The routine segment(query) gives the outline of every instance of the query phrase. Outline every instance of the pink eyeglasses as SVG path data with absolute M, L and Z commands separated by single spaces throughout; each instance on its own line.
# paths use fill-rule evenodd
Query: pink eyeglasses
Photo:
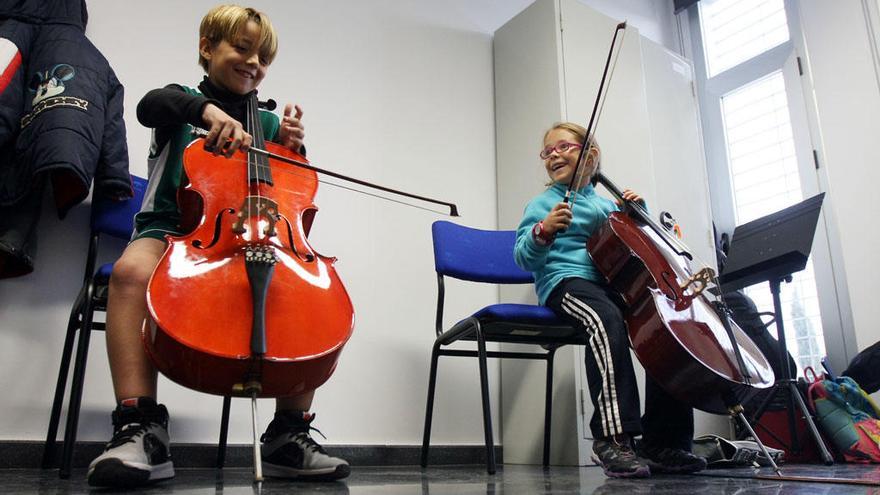
M 568 151 L 574 149 L 578 149 L 582 148 L 582 145 L 578 143 L 565 142 L 561 142 L 553 146 L 547 146 L 541 151 L 539 155 L 541 159 L 545 159 L 549 158 L 554 151 L 560 154 Z

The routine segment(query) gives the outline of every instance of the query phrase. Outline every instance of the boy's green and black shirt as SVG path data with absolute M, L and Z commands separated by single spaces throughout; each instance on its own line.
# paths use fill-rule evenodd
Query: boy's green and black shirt
M 206 128 L 201 116 L 205 105 L 212 103 L 240 122 L 246 123 L 248 95 L 237 95 L 212 84 L 206 77 L 196 89 L 174 84 L 148 92 L 137 105 L 137 118 L 142 125 L 153 128 L 152 139 L 148 161 L 148 174 L 149 184 L 141 210 L 135 217 L 135 231 L 132 239 L 147 237 L 164 240 L 166 234 L 178 236 L 184 234 L 180 226 L 181 218 L 177 194 L 180 187 L 188 182 L 183 169 L 182 158 L 185 149 L 194 138 L 192 132 L 195 127 Z M 267 140 L 274 141 L 277 136 L 280 125 L 278 116 L 270 112 L 260 110 L 263 133 Z

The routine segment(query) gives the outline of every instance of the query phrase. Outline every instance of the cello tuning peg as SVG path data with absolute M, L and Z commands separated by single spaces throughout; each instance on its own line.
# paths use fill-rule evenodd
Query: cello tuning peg
M 258 104 L 259 107 L 265 109 L 269 111 L 273 111 L 277 108 L 277 104 L 275 100 L 270 98 L 271 99 L 269 99 L 265 101 L 259 101 Z

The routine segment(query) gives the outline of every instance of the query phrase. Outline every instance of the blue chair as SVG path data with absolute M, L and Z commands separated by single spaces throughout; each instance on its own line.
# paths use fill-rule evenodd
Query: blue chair
M 133 198 L 122 202 L 105 199 L 94 200 L 91 210 L 91 238 L 88 250 L 83 284 L 71 310 L 63 351 L 42 461 L 42 468 L 51 468 L 54 460 L 57 433 L 73 349 L 74 340 L 78 331 L 77 351 L 70 394 L 61 462 L 59 473 L 61 478 L 69 478 L 76 437 L 91 330 L 105 330 L 105 323 L 93 321 L 94 312 L 106 312 L 107 292 L 113 263 L 104 264 L 95 270 L 100 238 L 105 235 L 125 240 L 130 239 L 134 228 L 134 217 L 140 210 L 148 184 L 146 179 L 132 176 Z M 220 434 L 216 466 L 221 469 L 225 463 L 228 427 L 231 403 L 231 397 L 225 396 L 223 403 Z
M 108 199 L 95 199 L 92 204 L 90 225 L 91 231 L 83 284 L 73 305 L 69 319 L 42 461 L 43 468 L 51 467 L 54 460 L 56 438 L 76 334 L 79 332 L 76 357 L 69 401 L 60 472 L 61 479 L 69 477 L 81 403 L 83 384 L 91 330 L 105 330 L 105 323 L 93 321 L 94 312 L 106 310 L 107 290 L 113 263 L 107 263 L 95 270 L 100 238 L 105 235 L 125 240 L 132 236 L 134 215 L 139 211 L 147 188 L 147 180 L 132 175 L 133 198 L 121 202 Z
M 421 453 L 421 467 L 427 467 L 438 360 L 440 356 L 478 357 L 488 474 L 494 474 L 496 470 L 487 377 L 487 357 L 543 360 L 547 362 L 543 463 L 545 467 L 549 465 L 552 394 L 553 359 L 557 348 L 567 344 L 585 345 L 587 340 L 586 335 L 563 322 L 546 306 L 519 304 L 494 304 L 483 308 L 455 324 L 447 331 L 443 332 L 444 288 L 444 277 L 448 276 L 460 280 L 497 284 L 529 284 L 534 282 L 533 276 L 516 265 L 513 256 L 516 231 L 488 231 L 470 228 L 445 221 L 437 221 L 432 226 L 435 265 L 438 283 L 438 299 L 436 317 L 436 338 L 432 351 L 423 443 Z M 486 351 L 486 342 L 541 345 L 542 352 Z M 477 350 L 450 350 L 442 348 L 459 341 L 476 341 Z

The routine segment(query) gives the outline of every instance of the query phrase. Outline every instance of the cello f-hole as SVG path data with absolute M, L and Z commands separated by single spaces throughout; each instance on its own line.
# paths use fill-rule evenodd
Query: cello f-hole
M 219 211 L 215 218 L 215 226 L 213 236 L 210 242 L 206 247 L 201 240 L 195 240 L 192 242 L 192 246 L 199 249 L 208 249 L 215 245 L 219 240 L 222 229 L 222 222 L 224 213 L 235 215 L 236 211 L 232 208 L 227 208 Z
M 283 220 L 284 224 L 287 228 L 286 227 L 287 237 L 288 243 L 292 252 L 300 259 L 306 262 L 314 262 L 315 258 L 314 254 L 310 252 L 306 252 L 305 254 L 302 254 L 297 250 L 295 240 L 294 242 L 292 226 L 289 220 L 282 214 L 278 214 L 278 219 Z

